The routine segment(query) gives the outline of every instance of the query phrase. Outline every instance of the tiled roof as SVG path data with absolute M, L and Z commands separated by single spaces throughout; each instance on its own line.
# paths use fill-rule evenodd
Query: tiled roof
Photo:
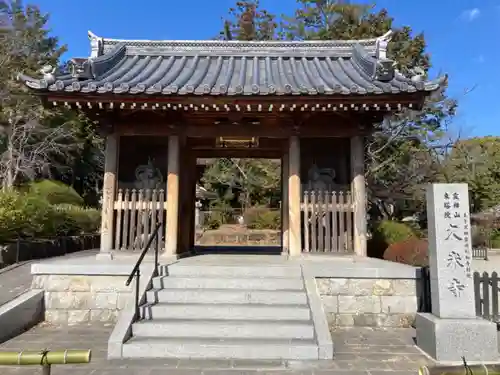
M 379 38 L 354 41 L 257 42 L 223 41 L 147 41 L 104 39 L 89 33 L 92 47 L 92 57 L 84 60 L 74 59 L 71 74 L 60 75 L 45 67 L 44 79 L 36 79 L 20 74 L 20 79 L 33 89 L 53 92 L 115 94 L 198 95 L 322 95 L 335 94 L 354 95 L 430 91 L 438 88 L 442 80 L 424 81 L 422 76 L 406 77 L 396 70 L 394 62 L 386 58 L 385 53 L 390 34 Z

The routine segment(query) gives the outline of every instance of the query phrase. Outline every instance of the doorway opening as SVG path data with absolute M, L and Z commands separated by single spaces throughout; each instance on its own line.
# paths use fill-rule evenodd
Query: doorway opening
M 244 148 L 222 147 L 210 150 L 213 157 L 202 157 L 208 155 L 202 151 L 196 152 L 197 186 L 195 212 L 195 253 L 271 254 L 282 254 L 282 222 L 283 212 L 281 147 L 276 147 L 272 155 L 262 153 L 262 147 L 273 140 L 259 139 L 259 146 Z

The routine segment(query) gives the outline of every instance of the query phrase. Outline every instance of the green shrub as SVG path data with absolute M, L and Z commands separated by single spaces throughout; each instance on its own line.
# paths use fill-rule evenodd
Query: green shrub
M 491 234 L 490 237 L 490 247 L 494 249 L 500 249 L 500 230 L 498 229 L 494 229 Z
M 20 208 L 28 221 L 25 224 L 22 233 L 22 237 L 49 237 L 57 235 L 57 223 L 55 210 L 51 204 L 41 197 L 28 194 L 23 194 L 21 201 Z
M 101 215 L 99 210 L 66 204 L 54 205 L 55 211 L 65 220 L 64 221 L 60 229 L 65 231 L 66 234 L 72 234 L 95 233 L 99 231 L 101 220 Z
M 220 228 L 220 226 L 226 222 L 224 212 L 218 211 L 212 211 L 209 213 L 205 214 L 204 220 L 203 223 L 203 227 L 207 230 L 215 230 Z
M 477 225 L 471 225 L 471 243 L 473 248 L 486 248 L 490 246 L 490 241 L 493 234 L 493 230 Z
M 13 190 L 0 192 L 0 243 L 4 243 L 21 235 L 28 220 L 21 206 L 22 199 L 22 195 Z
M 244 220 L 246 224 L 249 229 L 269 229 L 276 230 L 280 229 L 281 225 L 281 216 L 279 210 L 271 210 L 265 207 L 255 207 L 247 210 L 244 215 Z
M 48 238 L 69 235 L 78 235 L 84 233 L 94 233 L 98 232 L 100 225 L 100 211 L 93 209 L 67 204 L 51 205 L 46 199 L 39 195 L 11 190 L 0 192 L 0 243 L 5 243 L 19 238 Z
M 7 191 L 5 192 L 0 192 L 0 241 L 5 242 L 20 237 L 24 238 L 39 237 L 49 237 L 57 235 L 57 222 L 54 209 L 45 199 L 16 191 Z
M 84 200 L 72 187 L 58 181 L 46 180 L 40 180 L 42 181 L 35 182 L 29 185 L 28 194 L 44 199 L 51 204 L 70 204 L 80 206 L 84 205 Z
M 417 237 L 412 228 L 405 224 L 400 222 L 389 220 L 383 220 L 375 225 L 372 234 L 372 236 L 368 243 L 368 256 L 376 258 L 383 258 L 385 250 L 391 245 L 395 243 L 401 242 L 413 237 Z

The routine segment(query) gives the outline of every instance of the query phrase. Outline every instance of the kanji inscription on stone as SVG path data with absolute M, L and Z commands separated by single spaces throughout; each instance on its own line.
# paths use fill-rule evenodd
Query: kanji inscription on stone
M 428 187 L 427 192 L 428 235 L 429 245 L 429 261 L 431 280 L 432 313 L 442 318 L 475 318 L 474 295 L 471 267 L 471 254 L 469 204 L 467 184 L 433 184 Z

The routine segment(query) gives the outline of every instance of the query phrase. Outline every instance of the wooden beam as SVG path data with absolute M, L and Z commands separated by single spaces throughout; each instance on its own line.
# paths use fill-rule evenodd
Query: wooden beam
M 365 134 L 369 132 L 369 128 L 361 129 L 357 127 L 342 125 L 343 124 L 335 125 L 332 123 L 328 126 L 323 126 L 316 124 L 307 124 L 297 129 L 290 126 L 281 125 L 271 126 L 265 126 L 261 124 L 249 125 L 250 124 L 234 125 L 221 124 L 217 125 L 201 125 L 181 124 L 177 126 L 171 126 L 164 124 L 145 123 L 139 124 L 121 123 L 123 124 L 117 124 L 116 129 L 119 134 L 123 136 L 166 136 L 182 134 L 187 137 L 204 138 L 213 138 L 223 136 L 237 136 L 246 137 L 253 136 L 271 138 L 288 138 L 294 135 L 311 138 L 320 137 L 349 137 L 361 134 Z
M 274 159 L 280 159 L 282 155 L 282 150 L 269 150 L 263 151 L 256 149 L 215 149 L 211 150 L 196 150 L 195 152 L 197 158 L 251 158 Z
M 304 104 L 317 105 L 330 104 L 334 105 L 341 104 L 371 104 L 376 103 L 385 104 L 402 103 L 400 104 L 421 103 L 428 94 L 424 92 L 411 93 L 360 95 L 344 95 L 340 94 L 328 95 L 302 95 L 298 96 L 294 95 L 245 96 L 213 95 L 202 96 L 178 95 L 150 95 L 146 94 L 126 95 L 107 94 L 59 93 L 45 93 L 39 95 L 46 96 L 46 103 L 59 102 L 85 102 L 100 103 L 111 102 L 115 103 L 119 106 L 122 103 L 135 103 L 139 104 L 148 103 L 157 103 L 161 104 L 168 103 L 177 105 L 190 106 L 212 105 L 237 104 L 241 106 L 262 104 L 263 105 L 273 104 L 277 105 L 284 104 Z

